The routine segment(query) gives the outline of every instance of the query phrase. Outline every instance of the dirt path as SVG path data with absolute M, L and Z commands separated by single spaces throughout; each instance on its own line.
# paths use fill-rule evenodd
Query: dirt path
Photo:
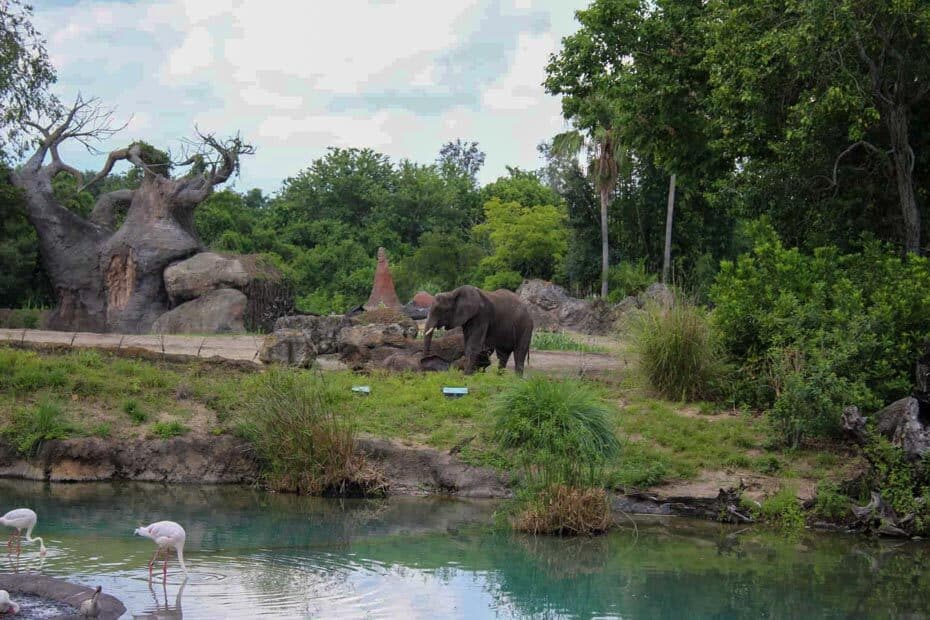
M 0 329 L 0 342 L 15 342 L 58 345 L 77 348 L 113 349 L 141 348 L 152 352 L 205 358 L 216 357 L 232 360 L 259 362 L 258 354 L 263 342 L 263 335 L 210 335 L 204 336 L 182 335 L 130 335 L 48 331 L 24 329 Z M 531 351 L 528 369 L 557 374 L 592 374 L 622 371 L 626 365 L 624 361 L 613 356 L 604 354 L 555 351 Z M 318 358 L 321 367 L 327 370 L 346 369 L 333 354 Z

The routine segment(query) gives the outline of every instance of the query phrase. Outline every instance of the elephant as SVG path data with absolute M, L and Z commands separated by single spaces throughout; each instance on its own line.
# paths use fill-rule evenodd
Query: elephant
M 465 342 L 464 369 L 465 374 L 472 374 L 483 351 L 493 349 L 496 353 L 500 368 L 505 368 L 512 353 L 516 372 L 522 376 L 525 362 L 528 357 L 533 327 L 533 322 L 528 310 L 520 298 L 511 291 L 501 289 L 491 292 L 483 291 L 473 286 L 466 285 L 437 295 L 430 309 L 424 332 L 424 356 L 429 355 L 433 330 L 438 327 L 447 328 L 462 327 Z

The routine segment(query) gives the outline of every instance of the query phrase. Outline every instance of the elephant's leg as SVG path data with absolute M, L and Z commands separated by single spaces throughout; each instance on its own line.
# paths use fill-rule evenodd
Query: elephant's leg
M 502 369 L 506 368 L 508 362 L 511 354 L 511 351 L 500 349 L 496 349 L 496 353 L 499 363 L 499 368 Z
M 515 371 L 519 376 L 523 376 L 525 362 L 528 357 L 531 341 L 532 331 L 527 329 L 527 332 L 521 336 L 514 353 L 514 357 Z
M 474 326 L 467 329 L 463 326 L 463 333 L 465 341 L 465 348 L 464 355 L 465 359 L 463 372 L 467 375 L 473 374 L 479 357 L 485 349 L 485 338 L 487 330 L 487 326 Z

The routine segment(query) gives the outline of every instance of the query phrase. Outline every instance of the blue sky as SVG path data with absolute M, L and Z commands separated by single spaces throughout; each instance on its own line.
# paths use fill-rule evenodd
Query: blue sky
M 305 168 L 329 146 L 373 148 L 394 158 L 432 163 L 442 143 L 455 138 L 478 141 L 488 158 L 479 180 L 486 183 L 505 173 L 505 166 L 538 167 L 537 144 L 565 128 L 558 99 L 544 93 L 541 83 L 549 54 L 558 50 L 561 38 L 575 31 L 574 11 L 588 4 L 583 0 L 226 0 L 159 0 L 148 2 L 69 1 L 36 3 L 34 23 L 47 39 L 47 49 L 60 77 L 54 91 L 67 102 L 80 92 L 116 108 L 116 118 L 130 123 L 124 132 L 99 147 L 106 152 L 139 138 L 161 147 L 180 148 L 179 138 L 192 136 L 195 124 L 203 131 L 229 134 L 238 131 L 257 147 L 257 153 L 243 162 L 236 189 L 259 187 L 268 192 L 278 191 L 281 181 Z M 82 169 L 99 169 L 103 159 L 73 146 L 62 150 L 66 160 Z

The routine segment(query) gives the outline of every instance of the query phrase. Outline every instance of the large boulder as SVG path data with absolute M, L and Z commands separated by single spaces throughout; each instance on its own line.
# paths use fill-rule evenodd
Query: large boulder
M 343 328 L 352 325 L 351 319 L 343 315 L 318 316 L 314 315 L 294 315 L 279 318 L 275 323 L 273 336 L 280 340 L 288 340 L 294 343 L 305 343 L 311 346 L 318 355 L 338 353 L 340 346 L 339 335 Z
M 302 331 L 297 329 L 280 329 L 265 337 L 259 353 L 259 359 L 266 363 L 277 363 L 294 366 L 307 367 L 311 366 L 317 355 L 316 347 L 307 339 Z
M 227 258 L 211 252 L 198 253 L 190 258 L 171 265 L 164 270 L 164 283 L 170 299 L 174 304 L 203 296 L 207 293 L 216 289 L 243 288 L 248 284 L 251 278 L 242 262 L 233 258 Z
M 609 305 L 603 302 L 592 302 L 571 297 L 563 287 L 544 280 L 532 279 L 526 281 L 518 288 L 517 293 L 526 304 L 534 321 L 534 329 L 541 330 L 573 329 L 587 333 L 603 334 L 612 330 L 614 318 L 612 310 Z
M 186 333 L 201 334 L 245 333 L 244 316 L 248 300 L 244 294 L 237 290 L 225 288 L 211 291 L 196 299 L 184 303 L 158 317 L 151 328 L 154 334 L 182 334 Z
M 340 354 L 339 359 L 353 369 L 358 370 L 374 365 L 381 366 L 385 359 L 398 352 L 411 351 L 414 347 L 413 340 L 417 334 L 417 328 L 415 324 L 411 325 L 399 323 L 382 324 L 372 323 L 373 324 L 354 325 L 344 328 L 340 333 Z

